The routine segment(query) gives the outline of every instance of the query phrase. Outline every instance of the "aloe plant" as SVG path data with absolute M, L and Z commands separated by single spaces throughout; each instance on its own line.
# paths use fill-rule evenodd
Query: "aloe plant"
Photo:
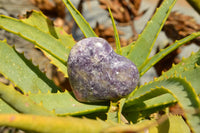
M 14 127 L 28 131 L 41 132 L 93 132 L 139 132 L 148 131 L 153 133 L 165 131 L 172 132 L 190 132 L 191 129 L 194 132 L 200 132 L 200 103 L 198 95 L 200 94 L 200 84 L 199 80 L 200 74 L 200 51 L 194 53 L 186 59 L 183 59 L 179 64 L 175 65 L 168 71 L 164 73 L 159 77 L 144 85 L 139 85 L 128 95 L 116 100 L 107 101 L 100 103 L 86 103 L 80 102 L 75 98 L 73 93 L 68 91 L 63 91 L 51 80 L 47 78 L 45 74 L 40 71 L 38 67 L 33 65 L 31 61 L 26 59 L 23 54 L 17 52 L 14 47 L 9 46 L 5 40 L 0 41 L 0 72 L 15 85 L 7 86 L 0 82 L 0 126 L 9 126 Z M 54 27 L 52 23 L 42 12 L 32 11 L 31 16 L 25 19 L 17 19 L 2 15 L 0 17 L 0 28 L 4 29 L 25 39 L 31 42 L 42 51 L 66 78 L 68 78 L 67 67 L 67 61 L 71 49 L 76 43 L 72 36 L 65 33 L 63 29 Z M 125 47 L 121 47 L 117 31 L 111 11 L 110 13 L 115 33 L 116 45 L 116 52 L 132 61 L 137 67 L 141 76 L 156 63 L 168 54 L 180 46 L 199 36 L 200 32 L 194 33 L 184 39 L 178 40 L 149 59 L 149 55 L 156 39 L 173 7 L 177 0 L 165 0 L 148 23 L 143 31 L 136 41 Z M 95 33 L 87 22 L 69 0 L 63 0 L 74 19 L 84 34 L 86 38 L 93 37 L 97 37 Z M 159 119 L 150 118 L 151 114 L 167 108 L 178 103 L 185 113 L 186 122 L 179 116 L 171 115 L 168 111 Z M 18 87 L 22 93 L 15 90 L 14 87 Z

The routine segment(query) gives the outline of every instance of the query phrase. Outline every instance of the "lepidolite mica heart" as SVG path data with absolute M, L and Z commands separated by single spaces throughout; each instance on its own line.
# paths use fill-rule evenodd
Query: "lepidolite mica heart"
M 118 99 L 127 95 L 133 91 L 137 85 L 139 80 L 139 73 L 134 63 L 133 63 L 128 59 L 120 55 L 116 54 L 112 48 L 107 41 L 101 38 L 95 37 L 90 37 L 92 38 L 87 38 L 80 41 L 75 44 L 71 50 L 69 55 L 67 64 L 68 66 L 68 73 L 71 86 L 74 94 L 77 99 L 81 102 L 98 102 Z

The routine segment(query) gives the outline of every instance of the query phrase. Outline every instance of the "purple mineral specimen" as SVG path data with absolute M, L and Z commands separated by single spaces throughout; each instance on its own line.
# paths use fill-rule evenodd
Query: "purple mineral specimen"
M 95 37 L 90 37 L 92 38 L 87 38 L 80 41 L 71 49 L 67 63 L 68 67 L 68 73 L 71 86 L 74 94 L 77 99 L 82 102 L 99 102 L 109 100 L 113 100 L 121 98 L 127 95 L 133 91 L 137 85 L 139 79 L 139 75 L 138 70 L 135 65 L 128 59 L 120 55 L 116 54 L 112 48 L 107 41 L 101 38 Z

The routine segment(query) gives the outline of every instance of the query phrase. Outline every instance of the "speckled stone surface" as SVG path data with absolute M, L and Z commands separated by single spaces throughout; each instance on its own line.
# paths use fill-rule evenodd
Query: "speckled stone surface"
M 80 41 L 71 49 L 68 60 L 68 72 L 71 86 L 72 86 L 75 96 L 79 101 L 84 102 L 98 102 L 108 100 L 112 100 L 120 98 L 127 95 L 134 90 L 139 80 L 139 74 L 137 69 L 135 65 L 131 61 L 126 58 L 115 53 L 111 46 L 110 46 L 106 40 L 95 37 L 87 38 Z

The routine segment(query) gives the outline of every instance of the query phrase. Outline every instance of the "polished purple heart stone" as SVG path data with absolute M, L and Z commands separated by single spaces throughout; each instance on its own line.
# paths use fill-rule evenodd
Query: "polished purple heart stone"
M 69 55 L 67 64 L 68 70 L 69 80 L 74 94 L 77 99 L 82 102 L 99 102 L 109 100 L 115 100 L 123 97 L 127 95 L 133 91 L 137 85 L 139 80 L 139 74 L 138 70 L 133 62 L 126 58 L 120 55 L 116 54 L 112 48 L 107 41 L 101 38 L 95 37 L 90 37 L 92 38 L 87 38 L 80 41 L 75 44 L 71 50 Z

